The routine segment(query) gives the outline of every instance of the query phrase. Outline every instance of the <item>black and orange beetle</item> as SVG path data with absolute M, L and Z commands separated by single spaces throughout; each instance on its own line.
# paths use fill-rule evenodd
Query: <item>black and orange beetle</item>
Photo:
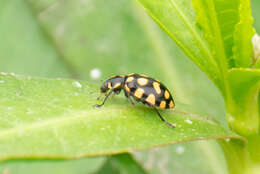
M 106 80 L 102 85 L 100 89 L 101 93 L 99 97 L 98 98 L 104 93 L 105 93 L 105 97 L 102 103 L 94 106 L 99 107 L 103 106 L 109 96 L 114 92 L 115 94 L 119 94 L 123 88 L 125 96 L 129 99 L 130 103 L 134 105 L 134 101 L 130 98 L 133 97 L 136 101 L 140 101 L 144 104 L 154 108 L 156 112 L 162 121 L 168 125 L 172 127 L 175 127 L 175 125 L 170 123 L 165 120 L 159 112 L 156 107 L 158 107 L 164 109 L 169 109 L 174 108 L 175 105 L 172 97 L 168 89 L 160 82 L 150 77 L 143 75 L 136 74 L 132 73 L 134 74 L 124 75 L 120 75 L 112 77 Z

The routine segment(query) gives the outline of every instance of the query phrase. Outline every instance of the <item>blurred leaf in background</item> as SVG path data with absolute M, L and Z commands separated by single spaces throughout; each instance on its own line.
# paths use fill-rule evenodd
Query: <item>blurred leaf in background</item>
M 74 173 L 79 174 L 93 173 L 99 170 L 99 169 L 103 164 L 106 160 L 104 158 L 94 157 L 90 157 L 92 158 L 87 158 L 75 160 L 36 160 L 15 160 L 3 162 L 0 166 L 0 170 L 1 174 L 18 174 L 31 173 L 44 174 L 51 173 L 56 174 L 54 173 L 70 174 Z
M 223 125 L 227 127 L 225 119 L 224 105 L 220 94 L 215 87 L 203 73 L 196 67 L 160 28 L 150 19 L 136 2 L 131 0 L 106 1 L 102 0 L 41 0 L 37 1 L 29 0 L 8 0 L 1 2 L 0 9 L 0 71 L 35 76 L 54 78 L 64 77 L 71 78 L 78 78 L 83 80 L 94 81 L 98 83 L 111 75 L 131 73 L 132 72 L 143 73 L 156 78 L 167 84 L 175 97 L 177 105 L 176 110 L 180 105 L 188 110 L 190 105 L 197 109 L 196 113 L 206 116 L 211 115 Z M 227 173 L 223 155 L 215 141 L 200 141 L 159 148 L 133 153 L 137 161 L 151 173 L 172 173 L 173 169 L 178 169 L 175 173 L 183 174 L 191 172 L 201 174 L 213 173 L 220 174 Z M 56 173 L 52 166 L 61 171 L 66 167 L 67 171 L 88 171 L 95 166 L 99 167 L 106 160 L 102 157 L 98 157 L 90 163 L 88 158 L 79 160 L 63 161 L 10 161 L 0 164 L 0 173 L 8 169 L 14 173 L 35 173 L 35 168 L 50 174 L 48 169 Z M 258 32 L 260 27 L 259 17 L 260 2 L 252 0 L 253 15 L 255 19 L 255 26 Z M 101 73 L 100 77 L 91 75 L 94 69 Z M 196 161 L 196 165 L 190 165 L 196 159 L 201 159 Z M 13 171 L 19 168 L 19 172 Z

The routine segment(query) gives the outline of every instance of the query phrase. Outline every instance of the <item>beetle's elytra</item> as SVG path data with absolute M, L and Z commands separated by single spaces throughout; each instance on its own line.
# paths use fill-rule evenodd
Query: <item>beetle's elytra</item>
M 103 104 L 97 105 L 94 106 L 99 107 L 103 106 L 109 96 L 113 93 L 118 94 L 123 90 L 125 95 L 134 106 L 134 103 L 132 99 L 132 98 L 143 103 L 144 104 L 154 108 L 161 120 L 168 125 L 172 127 L 175 127 L 175 125 L 168 122 L 163 118 L 159 112 L 156 107 L 158 107 L 164 109 L 170 109 L 175 107 L 174 101 L 168 89 L 160 82 L 152 78 L 145 75 L 141 75 L 132 73 L 134 74 L 124 75 L 120 75 L 112 77 L 106 80 L 102 85 L 100 89 L 101 93 L 100 97 L 104 92 L 105 94 L 105 98 L 102 103 Z

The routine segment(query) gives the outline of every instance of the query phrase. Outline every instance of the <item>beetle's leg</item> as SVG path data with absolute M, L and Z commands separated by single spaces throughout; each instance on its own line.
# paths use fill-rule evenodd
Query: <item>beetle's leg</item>
M 171 127 L 175 128 L 176 126 L 173 124 L 166 121 L 155 107 L 153 107 L 155 110 L 157 114 L 164 123 Z
M 136 105 L 135 104 L 132 99 L 130 95 L 124 90 L 124 95 L 125 93 L 126 98 L 128 98 L 128 99 L 132 105 Z
M 135 104 L 132 99 L 130 95 L 128 98 L 128 99 L 132 105 L 136 105 Z
M 111 94 L 113 91 L 111 89 L 110 92 L 107 94 L 106 94 L 105 98 L 102 103 L 98 105 L 99 104 L 94 105 L 95 107 L 99 107 L 103 106 L 107 99 Z

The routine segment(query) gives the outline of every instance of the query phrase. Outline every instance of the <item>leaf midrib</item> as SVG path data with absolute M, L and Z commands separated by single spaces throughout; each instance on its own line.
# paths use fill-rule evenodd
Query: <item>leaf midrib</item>
M 71 123 L 72 120 L 77 120 L 82 119 L 88 117 L 89 113 L 92 116 L 104 113 L 104 110 L 102 109 L 90 109 L 92 110 L 84 111 L 80 111 L 76 112 L 72 110 L 71 112 L 67 112 L 62 115 L 67 115 L 65 116 L 61 116 L 57 118 L 51 119 L 49 119 L 45 121 L 38 122 L 34 122 L 31 124 L 26 124 L 22 126 L 17 127 L 8 129 L 3 131 L 0 131 L 0 138 L 6 136 L 8 136 L 12 134 L 23 134 L 20 132 L 23 132 L 29 130 L 34 130 L 54 125 L 58 126 L 63 125 L 67 123 Z M 177 115 L 174 116 L 188 116 L 193 119 L 196 120 L 207 122 L 210 124 L 217 124 L 213 121 L 199 116 L 198 114 L 186 115 L 190 113 L 184 113 L 177 112 Z M 119 109 L 130 109 L 127 107 L 115 107 L 113 106 L 106 110 L 109 111 L 117 113 Z M 69 114 L 71 114 L 71 116 L 66 116 Z
M 176 11 L 180 17 L 181 17 L 184 23 L 191 32 L 191 33 L 197 41 L 198 45 L 199 43 L 202 49 L 203 47 L 204 52 L 206 53 L 212 64 L 216 67 L 217 67 L 217 65 L 213 57 L 213 56 L 208 48 L 204 43 L 199 35 L 194 28 L 189 24 L 193 23 L 189 21 L 187 17 L 183 14 L 181 8 L 173 1 L 175 0 L 169 0 L 170 4 L 171 4 L 172 8 L 176 9 Z

